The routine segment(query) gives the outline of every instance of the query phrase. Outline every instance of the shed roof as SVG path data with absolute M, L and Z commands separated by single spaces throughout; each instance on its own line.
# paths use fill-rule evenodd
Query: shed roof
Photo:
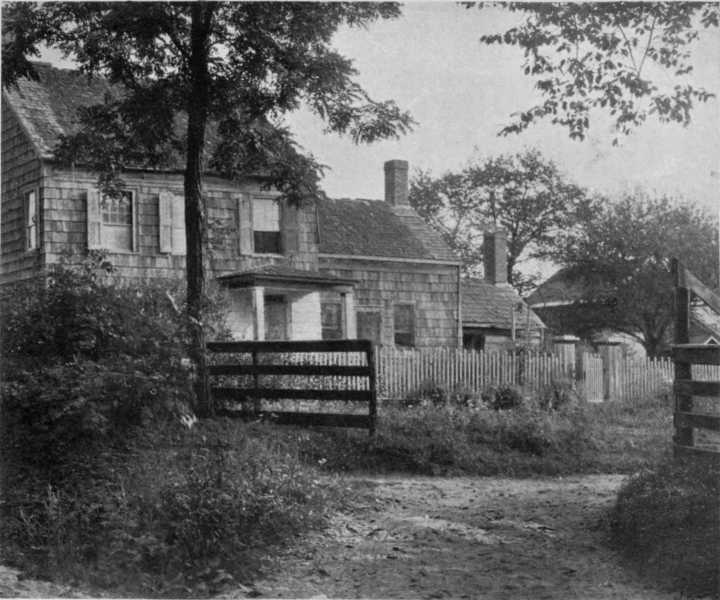
M 463 279 L 462 284 L 462 318 L 463 326 L 490 327 L 501 329 L 510 329 L 512 325 L 512 311 L 515 311 L 515 325 L 520 328 L 525 326 L 529 315 L 531 328 L 535 330 L 545 328 L 544 323 L 528 306 L 525 302 L 513 288 L 507 285 L 494 285 L 488 282 L 477 279 Z

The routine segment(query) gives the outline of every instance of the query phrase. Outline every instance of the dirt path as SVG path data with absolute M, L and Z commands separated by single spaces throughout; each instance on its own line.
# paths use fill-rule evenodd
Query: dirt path
M 409 598 L 556 599 L 600 599 L 664 600 L 678 597 L 644 586 L 632 572 L 623 568 L 619 557 L 602 544 L 603 533 L 599 526 L 602 510 L 611 505 L 623 477 L 602 475 L 553 479 L 526 480 L 487 478 L 366 478 L 361 480 L 374 487 L 374 494 L 359 500 L 357 508 L 336 517 L 328 531 L 310 536 L 292 551 L 277 559 L 275 575 L 257 583 L 253 589 L 235 590 L 229 597 Z

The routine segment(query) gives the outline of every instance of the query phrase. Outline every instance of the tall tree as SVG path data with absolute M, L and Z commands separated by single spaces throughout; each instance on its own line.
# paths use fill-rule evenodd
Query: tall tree
M 504 155 L 473 163 L 458 173 L 448 173 L 436 179 L 426 172 L 419 172 L 412 178 L 409 199 L 412 205 L 426 221 L 440 231 L 449 245 L 461 256 L 466 273 L 473 274 L 481 269 L 483 232 L 487 230 L 504 229 L 508 237 L 508 281 L 522 293 L 533 284 L 516 269 L 523 260 L 536 257 L 552 248 L 556 234 L 560 231 L 570 229 L 580 220 L 586 220 L 596 209 L 594 203 L 582 188 L 566 180 L 554 162 L 544 159 L 536 149 L 513 155 Z
M 503 5 L 526 16 L 524 22 L 504 32 L 481 36 L 481 41 L 490 44 L 505 44 L 519 47 L 524 53 L 523 72 L 536 80 L 535 86 L 543 98 L 542 102 L 514 115 L 514 120 L 500 131 L 503 135 L 520 132 L 536 121 L 547 118 L 553 123 L 565 127 L 572 138 L 583 139 L 590 125 L 591 110 L 607 111 L 613 119 L 617 131 L 625 135 L 653 114 L 662 122 L 689 124 L 694 103 L 706 101 L 715 95 L 700 87 L 696 87 L 688 76 L 693 71 L 692 56 L 693 45 L 704 29 L 717 28 L 720 20 L 720 4 L 707 2 L 594 2 L 548 3 L 512 2 Z M 471 7 L 478 4 L 470 2 L 465 5 Z
M 294 203 L 315 192 L 321 165 L 298 149 L 289 130 L 282 125 L 282 115 L 305 104 L 326 121 L 327 130 L 349 135 L 357 143 L 399 136 L 410 128 L 413 120 L 391 101 L 373 101 L 354 79 L 357 74 L 350 60 L 331 48 L 331 38 L 339 26 L 364 27 L 377 20 L 398 17 L 399 9 L 395 3 L 86 2 L 30 3 L 19 2 L 3 5 L 3 85 L 12 85 L 19 76 L 37 77 L 29 56 L 38 56 L 40 44 L 59 49 L 75 60 L 82 71 L 106 77 L 119 92 L 101 104 L 80 111 L 81 127 L 77 134 L 65 138 L 56 156 L 99 171 L 103 188 L 111 192 L 121 185 L 120 173 L 128 165 L 163 166 L 172 156 L 185 158 L 184 184 L 187 243 L 187 301 L 193 358 L 198 370 L 198 411 L 209 411 L 202 322 L 205 280 L 206 217 L 202 175 L 207 166 L 220 175 L 238 180 L 261 170 L 269 182 Z M 209 132 L 217 139 L 212 156 L 205 150 Z
M 653 198 L 638 193 L 604 205 L 602 212 L 576 230 L 559 237 L 552 258 L 565 266 L 567 279 L 578 283 L 575 289 L 582 290 L 565 325 L 573 327 L 580 336 L 608 329 L 625 333 L 641 342 L 650 356 L 655 356 L 665 350 L 672 334 L 673 312 L 673 282 L 670 270 L 671 259 L 676 256 L 699 277 L 712 286 L 717 285 L 718 234 L 711 215 L 688 202 L 673 201 L 665 197 Z

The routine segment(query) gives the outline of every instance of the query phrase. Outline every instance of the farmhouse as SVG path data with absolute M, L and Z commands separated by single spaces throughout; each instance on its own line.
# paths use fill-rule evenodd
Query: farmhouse
M 235 339 L 304 339 L 365 337 L 380 343 L 407 347 L 458 346 L 461 340 L 459 261 L 436 233 L 407 204 L 408 164 L 396 159 L 385 164 L 385 200 L 334 200 L 324 197 L 309 199 L 299 207 L 283 202 L 276 191 L 266 189 L 261 176 L 251 176 L 242 182 L 229 181 L 206 171 L 204 182 L 210 233 L 210 269 L 212 278 L 229 297 L 228 323 Z M 40 275 L 68 255 L 79 261 L 90 250 L 103 250 L 121 278 L 128 281 L 183 279 L 185 267 L 184 208 L 181 161 L 162 169 L 138 166 L 123 173 L 124 189 L 115 197 L 104 196 L 97 188 L 97 175 L 76 166 L 70 169 L 54 161 L 54 150 L 61 136 L 75 131 L 77 108 L 102 102 L 105 95 L 114 92 L 105 81 L 40 64 L 38 81 L 20 80 L 17 88 L 2 91 L 2 225 L 0 282 L 8 283 Z

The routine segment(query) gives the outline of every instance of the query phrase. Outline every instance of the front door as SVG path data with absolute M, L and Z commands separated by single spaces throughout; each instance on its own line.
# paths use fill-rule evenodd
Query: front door
M 269 295 L 264 298 L 265 305 L 264 309 L 265 315 L 265 340 L 287 340 L 287 306 L 286 299 L 282 296 L 277 296 Z

